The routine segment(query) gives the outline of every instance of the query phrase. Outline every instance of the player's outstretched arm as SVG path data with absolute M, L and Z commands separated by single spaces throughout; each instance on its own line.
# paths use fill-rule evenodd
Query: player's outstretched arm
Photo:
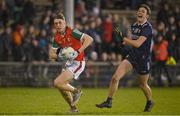
M 131 45 L 137 48 L 141 46 L 145 41 L 147 38 L 144 36 L 140 36 L 137 40 L 133 40 L 126 37 L 124 37 L 123 41 L 130 45 Z

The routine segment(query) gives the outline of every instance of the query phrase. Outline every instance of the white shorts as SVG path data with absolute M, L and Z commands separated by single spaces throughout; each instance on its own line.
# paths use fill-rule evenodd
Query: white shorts
M 72 61 L 68 61 L 66 62 L 64 67 L 63 67 L 62 71 L 67 70 L 71 71 L 73 73 L 73 77 L 76 81 L 78 79 L 80 74 L 84 71 L 85 67 L 85 61 L 78 61 L 74 60 Z

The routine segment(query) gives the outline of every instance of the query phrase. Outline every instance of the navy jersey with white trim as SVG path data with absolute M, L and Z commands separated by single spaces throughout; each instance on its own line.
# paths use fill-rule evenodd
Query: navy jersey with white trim
M 152 27 L 152 26 L 149 22 L 145 22 L 145 23 L 140 25 L 136 23 L 135 22 L 132 26 L 131 24 L 132 39 L 135 40 L 136 40 L 141 36 L 145 36 L 147 38 L 142 45 L 138 48 L 132 47 L 132 52 L 131 50 L 130 55 L 132 55 L 138 58 L 140 58 L 139 61 L 141 58 L 145 59 L 150 57 L 151 51 L 151 44 L 153 36 Z

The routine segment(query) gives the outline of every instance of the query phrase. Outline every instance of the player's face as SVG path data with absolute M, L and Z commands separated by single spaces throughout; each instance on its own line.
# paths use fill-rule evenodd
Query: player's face
M 145 8 L 141 7 L 140 7 L 137 12 L 137 21 L 140 23 L 144 23 L 142 22 L 146 21 L 149 16 L 147 13 L 147 10 Z
M 54 26 L 57 31 L 61 33 L 64 33 L 66 26 L 66 21 L 61 19 L 54 19 Z

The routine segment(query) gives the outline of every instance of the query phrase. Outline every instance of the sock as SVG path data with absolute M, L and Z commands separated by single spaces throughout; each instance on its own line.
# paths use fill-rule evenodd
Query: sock
M 80 92 L 80 89 L 74 88 L 74 91 L 72 93 L 74 94 Z
M 112 98 L 110 97 L 108 97 L 106 101 L 109 103 L 112 103 Z
M 147 100 L 147 103 L 150 104 L 152 103 L 152 100 Z

